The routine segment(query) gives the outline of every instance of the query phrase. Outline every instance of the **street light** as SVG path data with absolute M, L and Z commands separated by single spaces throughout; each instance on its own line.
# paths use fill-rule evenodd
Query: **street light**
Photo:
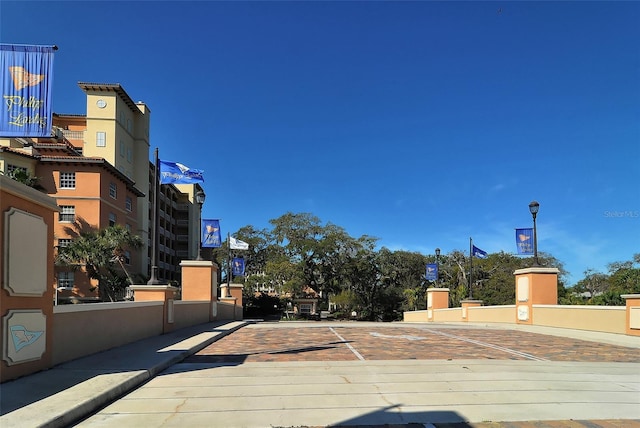
M 198 250 L 198 255 L 195 260 L 201 261 L 205 259 L 202 258 L 202 218 L 201 220 L 202 214 L 202 207 L 205 201 L 205 197 L 206 197 L 205 193 L 201 190 L 196 192 L 195 197 L 196 202 L 199 206 L 199 221 Z
M 533 229 L 534 251 L 534 266 L 540 266 L 538 258 L 537 249 L 537 234 L 536 219 L 540 204 L 536 201 L 532 201 L 529 205 L 529 210 L 532 215 L 533 219 Z
M 436 261 L 436 287 L 438 287 L 439 273 L 439 257 L 441 253 L 440 247 L 435 249 Z

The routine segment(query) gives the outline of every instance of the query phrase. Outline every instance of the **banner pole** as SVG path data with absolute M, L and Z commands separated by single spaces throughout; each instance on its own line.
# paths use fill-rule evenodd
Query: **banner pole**
M 232 297 L 230 291 L 232 279 L 232 275 L 231 256 L 231 247 L 230 236 L 230 232 L 228 232 L 228 254 L 227 275 L 227 280 L 228 284 L 227 291 L 227 296 L 225 297 Z
M 160 188 L 159 183 L 159 151 L 157 147 L 155 149 L 155 159 L 154 182 L 152 216 L 152 248 L 151 271 L 151 276 L 146 285 L 158 285 L 162 283 L 158 277 L 157 254 L 158 250 L 159 230 L 157 225 L 159 214 L 159 207 L 158 200 Z
M 473 266 L 473 250 L 472 239 L 470 236 L 470 266 L 469 283 L 469 287 L 468 285 L 469 291 L 469 300 L 473 299 L 472 298 L 472 286 Z

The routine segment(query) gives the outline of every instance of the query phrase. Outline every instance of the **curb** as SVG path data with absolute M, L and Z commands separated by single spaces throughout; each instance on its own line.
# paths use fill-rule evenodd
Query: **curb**
M 251 323 L 239 321 L 229 323 L 232 327 L 225 329 L 219 329 L 221 326 L 215 328 L 210 337 L 192 344 L 153 366 L 147 369 L 134 370 L 128 374 L 116 373 L 104 373 L 107 377 L 112 376 L 116 377 L 112 384 L 94 395 L 84 400 L 78 398 L 83 396 L 73 390 L 86 384 L 89 389 L 87 380 L 73 387 L 21 408 L 0 417 L 0 425 L 4 428 L 21 428 L 27 425 L 46 428 L 64 428 L 89 416 L 101 408 L 123 396 L 151 379 L 164 370 L 176 364 L 213 343 Z M 185 337 L 181 341 L 166 348 L 176 347 L 183 343 L 195 339 L 196 335 L 191 337 Z M 69 402 L 78 404 L 69 407 Z M 200 334 L 208 335 L 208 331 Z

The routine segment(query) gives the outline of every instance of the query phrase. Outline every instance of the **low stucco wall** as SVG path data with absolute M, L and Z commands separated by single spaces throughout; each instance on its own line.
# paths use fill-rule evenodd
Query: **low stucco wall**
M 447 309 L 439 309 L 433 310 L 433 322 L 462 322 L 462 308 L 449 308 Z
M 567 305 L 532 305 L 532 325 L 622 334 L 626 334 L 626 307 Z M 467 308 L 468 322 L 485 323 L 516 323 L 516 305 L 505 305 L 503 306 L 483 306 Z M 465 321 L 462 317 L 462 308 L 433 309 L 433 322 L 461 322 Z M 419 311 L 405 312 L 402 319 L 406 322 L 428 322 L 428 311 Z
M 469 307 L 467 310 L 468 322 L 502 323 L 514 323 L 516 319 L 516 305 L 504 305 L 502 306 L 491 306 Z
M 598 306 L 564 305 L 533 305 L 533 312 L 532 317 L 533 325 L 556 327 L 613 333 L 626 334 L 626 307 Z
M 53 355 L 52 364 L 55 365 L 81 357 L 146 338 L 163 334 L 163 320 L 164 302 L 118 302 L 116 303 L 103 303 L 55 306 L 53 316 L 53 339 L 52 343 Z
M 221 320 L 231 320 L 242 319 L 242 307 L 239 307 L 240 312 L 238 318 L 238 306 L 230 303 L 222 302 L 217 302 L 217 314 L 216 319 Z
M 403 312 L 403 321 L 406 322 L 428 322 L 428 311 L 426 310 L 423 310 L 419 311 Z
M 173 330 L 209 322 L 209 313 L 212 303 L 208 301 L 174 301 L 174 323 Z

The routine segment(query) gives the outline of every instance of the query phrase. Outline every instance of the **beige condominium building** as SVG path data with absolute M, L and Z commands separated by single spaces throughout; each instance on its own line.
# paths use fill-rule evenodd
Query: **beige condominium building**
M 144 283 L 150 276 L 152 260 L 154 171 L 156 166 L 150 160 L 150 111 L 144 102 L 134 102 L 120 84 L 90 83 L 81 82 L 77 84 L 86 94 L 86 114 L 54 114 L 51 138 L 0 138 L 0 172 L 6 174 L 20 168 L 37 178 L 40 189 L 55 198 L 60 209 L 56 219 L 53 245 L 57 247 L 68 245 L 82 229 L 100 229 L 117 223 L 141 237 L 145 245 L 141 249 L 126 253 L 121 267 L 133 283 Z M 159 194 L 158 239 L 156 264 L 158 268 L 158 280 L 178 285 L 180 279 L 180 260 L 195 258 L 198 254 L 199 206 L 194 203 L 194 195 L 200 185 L 161 185 Z M 87 278 L 84 272 L 56 266 L 56 282 L 52 286 L 66 289 L 58 293 L 59 301 L 93 301 L 100 300 L 95 284 Z

